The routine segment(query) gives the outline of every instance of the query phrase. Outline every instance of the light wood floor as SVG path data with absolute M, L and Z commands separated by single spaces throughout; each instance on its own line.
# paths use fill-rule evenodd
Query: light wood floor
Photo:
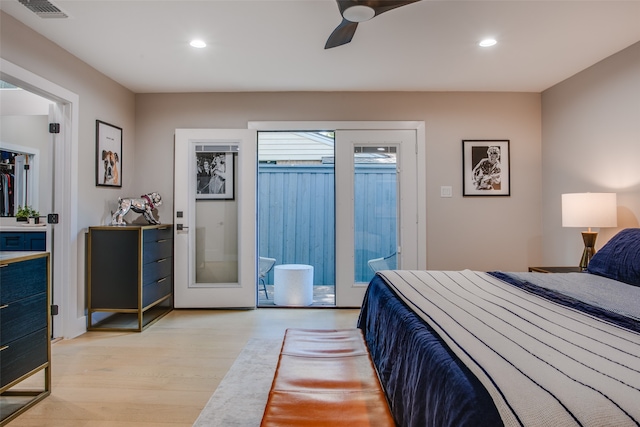
M 34 426 L 95 427 L 164 427 L 191 426 L 249 338 L 265 338 L 282 339 L 286 328 L 355 328 L 359 311 L 354 309 L 309 309 L 267 308 L 246 311 L 191 310 L 175 310 L 141 333 L 89 332 L 75 339 L 56 342 L 52 346 L 52 394 L 10 423 L 8 427 Z

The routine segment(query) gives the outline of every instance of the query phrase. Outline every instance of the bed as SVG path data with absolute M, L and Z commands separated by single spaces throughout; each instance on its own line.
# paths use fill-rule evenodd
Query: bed
M 368 286 L 358 324 L 362 329 L 396 423 L 400 426 L 640 426 L 640 228 L 622 230 L 596 253 L 586 273 L 518 273 L 463 271 L 379 271 Z

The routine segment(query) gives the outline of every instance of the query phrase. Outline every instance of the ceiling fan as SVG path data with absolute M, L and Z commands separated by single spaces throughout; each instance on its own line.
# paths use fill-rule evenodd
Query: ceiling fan
M 325 45 L 325 49 L 327 49 L 343 45 L 351 42 L 359 22 L 367 21 L 381 14 L 390 10 L 416 2 L 420 0 L 336 0 L 343 19 L 329 37 Z

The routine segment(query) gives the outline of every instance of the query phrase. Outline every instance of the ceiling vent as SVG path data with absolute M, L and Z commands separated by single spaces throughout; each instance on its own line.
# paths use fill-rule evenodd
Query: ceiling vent
M 61 10 L 56 6 L 47 0 L 20 0 L 18 1 L 41 18 L 68 18 L 68 15 Z

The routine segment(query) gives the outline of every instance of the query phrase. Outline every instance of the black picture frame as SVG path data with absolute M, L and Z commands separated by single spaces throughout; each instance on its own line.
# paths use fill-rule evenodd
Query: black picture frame
M 196 151 L 196 200 L 234 200 L 234 154 L 229 152 L 203 151 Z
M 462 140 L 463 162 L 463 196 L 510 196 L 510 140 L 495 139 L 497 140 Z
M 122 128 L 113 125 L 100 120 L 96 120 L 96 186 L 122 188 L 122 166 L 123 162 L 122 147 L 122 137 L 123 133 Z

